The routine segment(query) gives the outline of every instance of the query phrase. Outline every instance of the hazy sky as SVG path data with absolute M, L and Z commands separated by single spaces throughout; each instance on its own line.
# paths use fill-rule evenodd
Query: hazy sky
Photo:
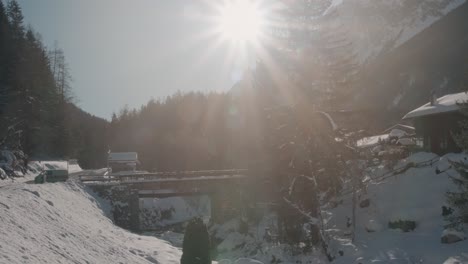
M 138 107 L 152 98 L 163 98 L 174 93 L 178 90 L 224 91 L 229 89 L 243 70 L 242 62 L 226 62 L 229 49 L 228 43 L 216 44 L 218 38 L 214 35 L 208 36 L 206 32 L 213 29 L 215 22 L 205 19 L 213 14 L 213 9 L 201 1 L 185 0 L 98 0 L 19 0 L 22 7 L 26 23 L 30 24 L 42 35 L 44 43 L 51 48 L 55 40 L 63 48 L 73 76 L 73 90 L 79 106 L 90 113 L 109 119 L 113 111 L 119 111 L 123 106 Z

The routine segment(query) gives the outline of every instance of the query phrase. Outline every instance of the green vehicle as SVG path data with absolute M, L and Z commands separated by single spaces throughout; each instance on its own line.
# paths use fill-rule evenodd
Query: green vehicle
M 67 181 L 69 176 L 67 170 L 45 170 L 35 177 L 34 182 L 37 184 L 45 183 L 47 182 L 51 183 L 58 182 L 63 182 Z

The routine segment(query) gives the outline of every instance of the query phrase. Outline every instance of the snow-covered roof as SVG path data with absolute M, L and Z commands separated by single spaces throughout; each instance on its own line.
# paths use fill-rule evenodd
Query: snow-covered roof
M 408 134 L 404 131 L 399 129 L 392 129 L 390 133 L 389 132 L 389 137 L 392 138 L 400 138 L 407 135 Z
M 138 157 L 137 152 L 115 152 L 113 153 L 109 153 L 108 157 L 108 161 L 115 161 L 119 162 L 126 161 L 137 161 L 138 159 Z
M 460 109 L 459 103 L 463 103 L 468 101 L 468 93 L 464 92 L 460 92 L 462 93 L 450 94 L 446 95 L 437 99 L 434 105 L 428 103 L 406 114 L 402 119 L 407 119 L 425 116 L 456 111 Z
M 411 126 L 400 124 L 396 124 L 384 130 L 383 133 L 389 133 L 394 129 L 398 129 L 402 130 L 406 132 L 414 133 L 415 132 L 415 128 Z

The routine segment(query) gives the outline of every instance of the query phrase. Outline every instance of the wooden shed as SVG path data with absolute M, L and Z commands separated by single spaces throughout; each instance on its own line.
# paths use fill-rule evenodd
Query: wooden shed
M 468 120 L 468 116 L 461 112 L 462 103 L 468 102 L 468 95 L 465 91 L 461 93 L 451 94 L 438 98 L 434 98 L 428 103 L 406 114 L 402 119 L 411 120 L 416 128 L 416 134 L 423 139 L 423 145 L 425 149 L 439 155 L 443 155 L 447 153 L 458 152 L 462 151 L 456 144 L 453 136 L 461 131 L 460 121 L 464 120 Z

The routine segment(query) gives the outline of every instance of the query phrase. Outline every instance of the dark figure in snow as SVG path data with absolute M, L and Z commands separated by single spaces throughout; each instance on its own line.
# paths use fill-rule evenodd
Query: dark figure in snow
M 185 233 L 183 243 L 183 253 L 181 259 L 181 264 L 211 264 L 210 248 L 210 244 L 209 235 L 206 226 L 200 218 L 193 218 L 188 224 Z

